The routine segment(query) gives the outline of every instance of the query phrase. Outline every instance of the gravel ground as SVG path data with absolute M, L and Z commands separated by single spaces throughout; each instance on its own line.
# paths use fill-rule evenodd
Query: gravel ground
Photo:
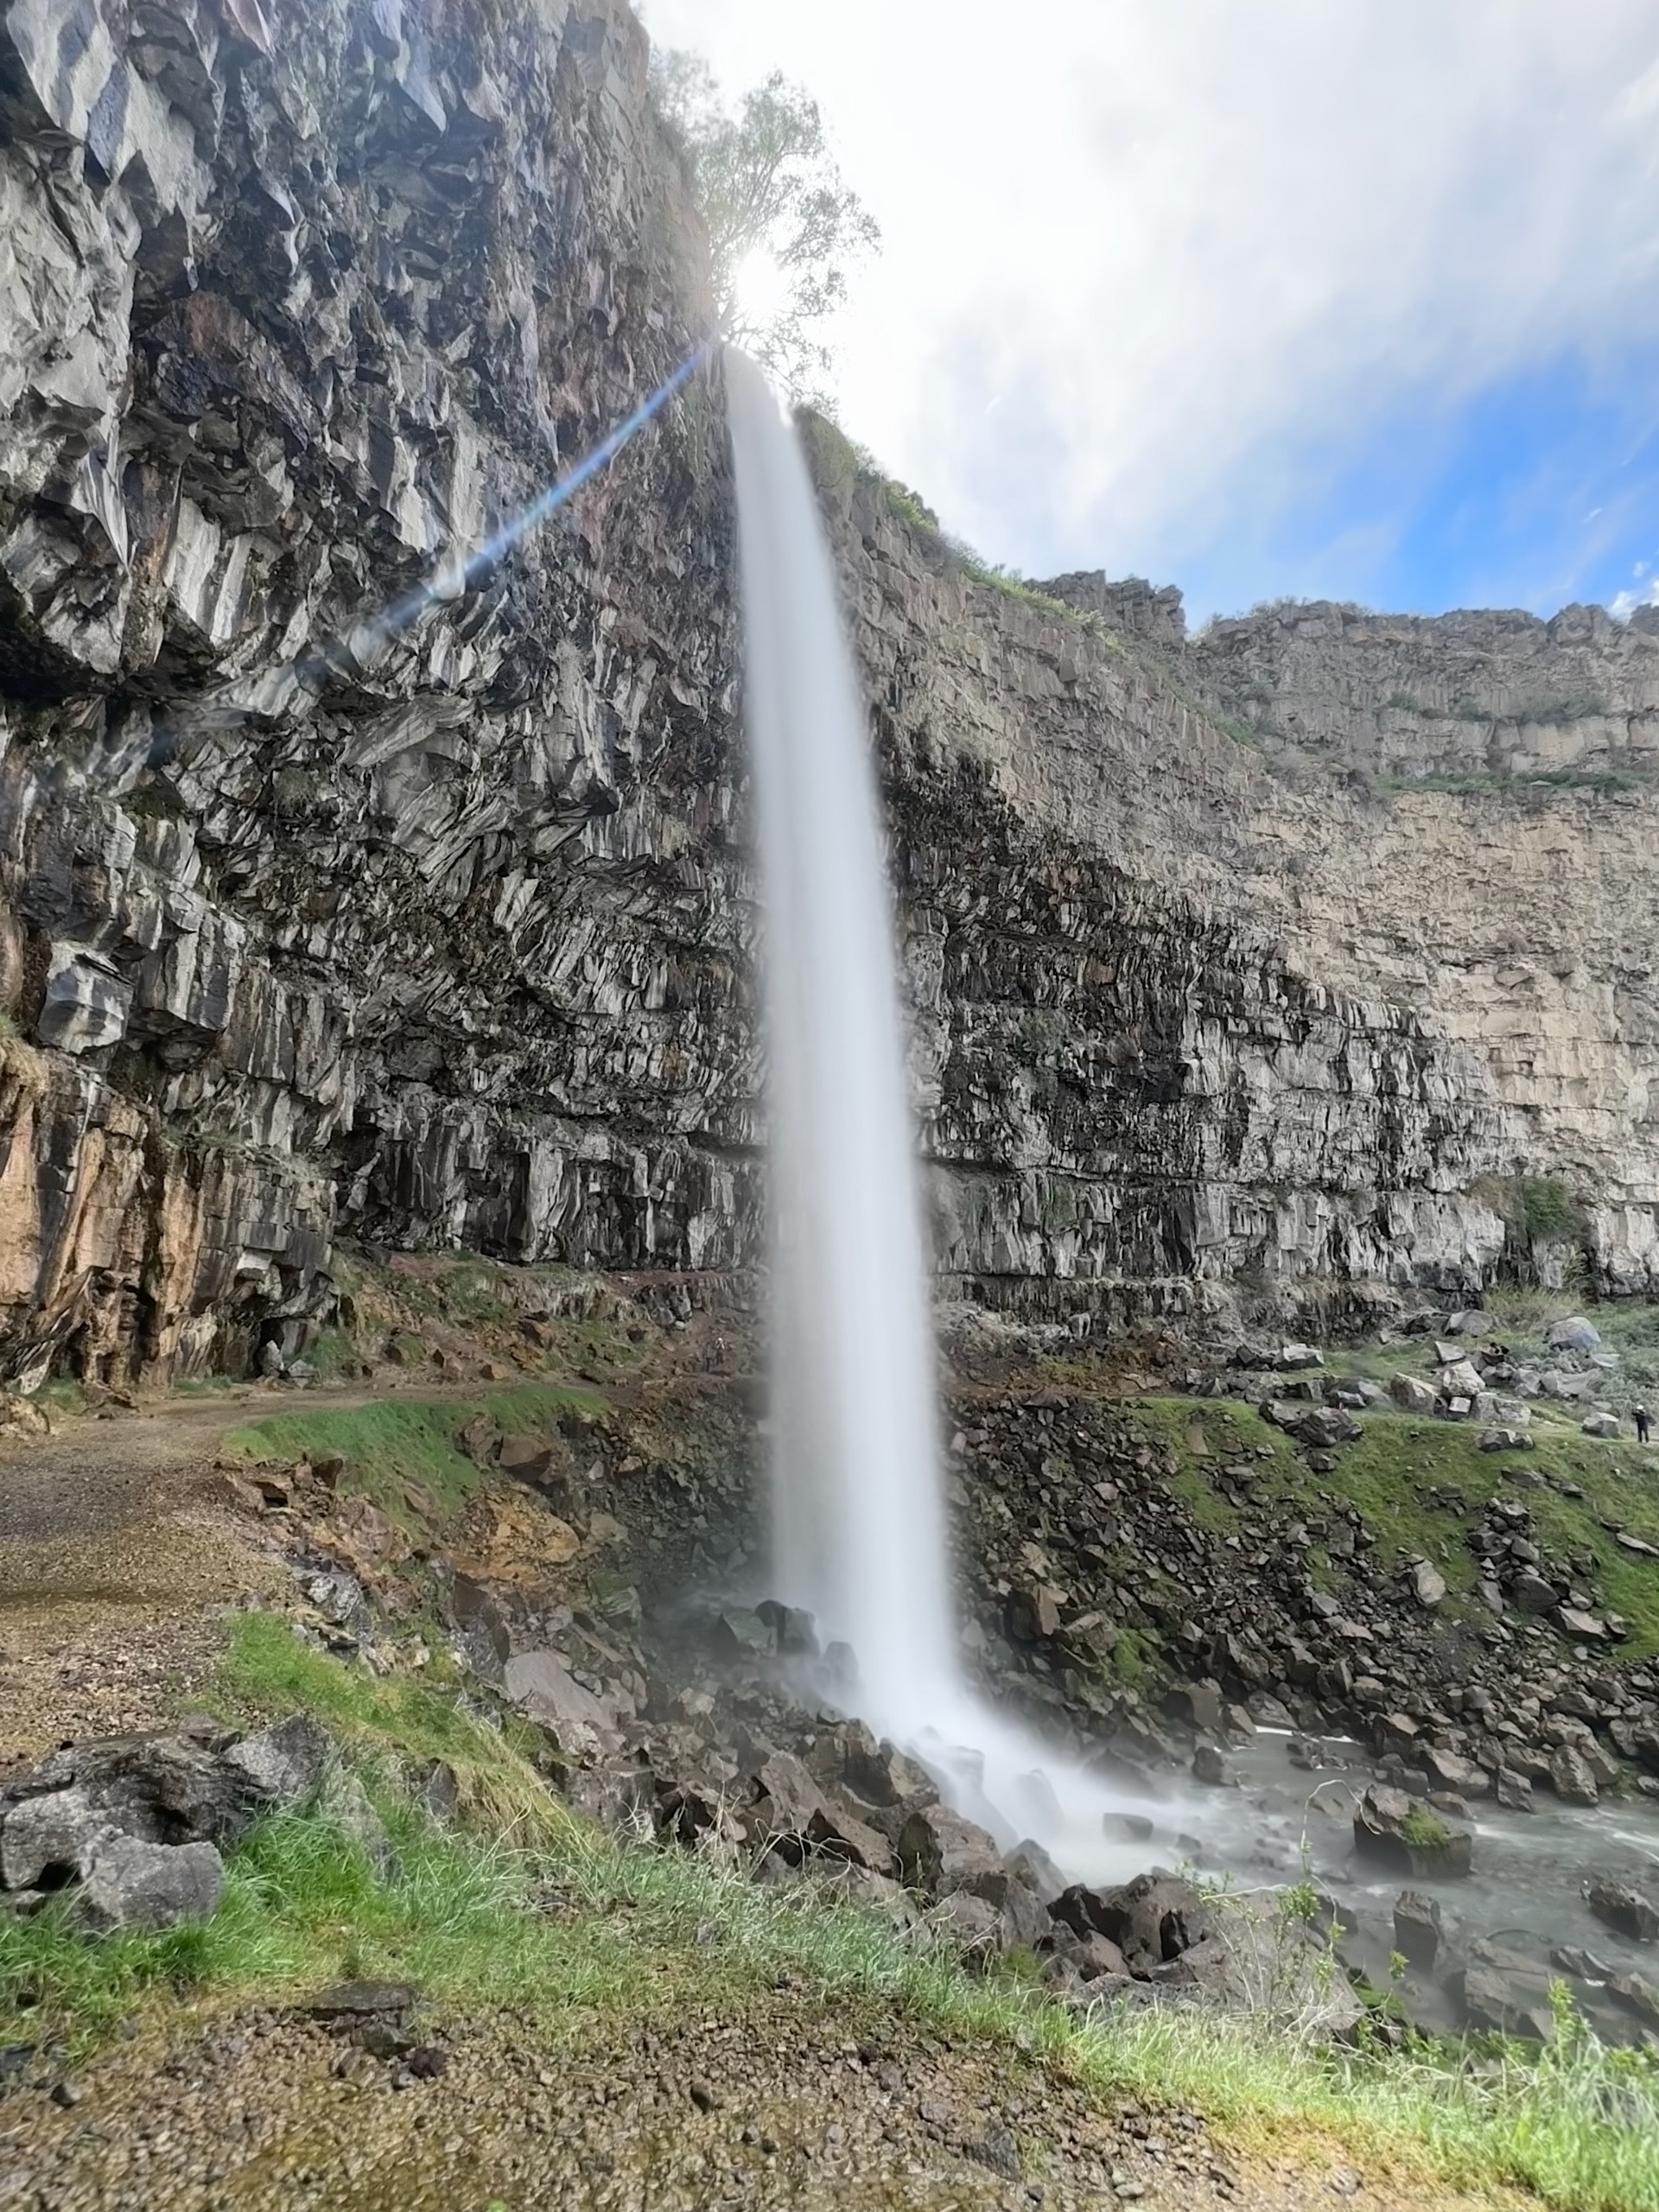
M 215 1612 L 251 1590 L 277 1587 L 283 1579 L 256 1523 L 233 1509 L 225 1482 L 213 1469 L 213 1448 L 240 1408 L 221 1402 L 68 1423 L 62 1433 L 36 1442 L 8 1445 L 0 1457 L 0 1769 L 40 1757 L 63 1741 L 154 1726 L 174 1716 L 211 1669 L 224 1644 Z
M 289 2013 L 223 2015 L 206 2030 L 146 2031 L 86 2069 L 66 2090 L 48 2062 L 31 2059 L 0 2098 L 0 2203 L 10 2212 L 229 2212 L 232 2207 L 349 2208 L 349 2212 L 703 2212 L 706 2207 L 868 2208 L 879 2212 L 1077 2212 L 1117 2204 L 1285 2212 L 1356 2200 L 1385 2212 L 1411 2205 L 1457 2212 L 1464 2200 L 1414 2191 L 1402 2196 L 1344 2167 L 1297 2171 L 1237 2161 L 1219 2152 L 1194 2114 L 1105 2106 L 1036 2066 L 979 2045 L 952 2047 L 903 2023 L 836 2018 L 805 1993 L 781 1990 L 735 2019 L 690 2020 L 671 2031 L 569 2024 L 556 2041 L 528 2015 L 416 2018 L 417 2054 L 377 2058 L 347 2034 Z

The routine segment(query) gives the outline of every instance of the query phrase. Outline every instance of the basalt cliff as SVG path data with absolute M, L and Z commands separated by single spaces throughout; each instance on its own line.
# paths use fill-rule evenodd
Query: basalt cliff
M 696 1278 L 741 1276 L 758 1253 L 763 1195 L 730 493 L 716 372 L 705 372 L 555 521 L 396 637 L 372 620 L 452 550 L 480 541 L 639 403 L 709 332 L 705 257 L 679 154 L 651 111 L 644 35 L 620 1 L 12 0 L 0 30 L 0 1353 L 7 1379 L 241 1365 L 327 1312 L 340 1238 Z M 1659 1268 L 1659 1159 L 1647 1102 L 1655 1015 L 1659 635 L 1592 610 L 1414 620 L 1299 605 L 1185 635 L 1177 594 L 1084 575 L 1020 592 L 975 575 L 826 429 L 811 442 L 886 775 L 939 1269 L 969 1296 L 1065 1318 L 1189 1303 L 1211 1285 L 1361 1306 L 1388 1284 L 1470 1289 L 1502 1269 L 1639 1292 Z

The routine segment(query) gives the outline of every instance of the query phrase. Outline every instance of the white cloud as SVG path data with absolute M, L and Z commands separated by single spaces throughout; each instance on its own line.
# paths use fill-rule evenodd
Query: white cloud
M 841 332 L 845 422 L 989 553 L 1040 572 L 1080 564 L 1159 569 L 1224 528 L 1309 496 L 1356 436 L 1427 390 L 1451 403 L 1503 374 L 1580 347 L 1592 365 L 1659 334 L 1659 29 L 1651 1 L 1446 0 L 1053 0 L 1039 12 L 959 0 L 645 0 L 654 36 L 700 48 L 734 90 L 779 66 L 820 97 L 848 174 L 884 226 L 885 251 L 860 283 Z

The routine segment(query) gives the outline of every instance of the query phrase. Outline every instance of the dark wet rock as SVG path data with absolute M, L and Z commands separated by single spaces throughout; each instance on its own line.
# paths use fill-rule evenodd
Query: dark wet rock
M 1233 1778 L 1226 1759 L 1219 1749 L 1211 1745 L 1201 1744 L 1195 1749 L 1191 1769 L 1196 1781 L 1209 1787 L 1232 1787 Z
M 1109 1939 L 1090 1928 L 1082 1932 L 1069 1922 L 1056 1921 L 1049 1939 L 1054 1955 L 1065 1962 L 1078 1980 L 1085 1984 L 1105 1980 L 1128 1979 L 1128 1969 L 1121 1949 Z
M 879 1742 L 864 1723 L 850 1720 L 827 1732 L 814 1747 L 810 1763 L 815 1774 L 827 1787 L 840 1783 L 870 1808 L 906 1812 L 938 1802 L 938 1792 L 926 1772 L 886 1739 Z
M 1047 1902 L 1025 1875 L 1014 1854 L 1005 1862 L 1009 1879 L 1000 1913 L 1004 1948 L 1020 1947 L 1034 1951 L 1052 1941 L 1053 1924 Z
M 1393 1911 L 1394 1947 L 1413 1969 L 1424 1974 L 1433 1973 L 1441 1945 L 1441 1913 L 1438 1902 L 1408 1890 L 1397 1897 Z
M 1659 2025 L 1659 1989 L 1640 1974 L 1631 1972 L 1610 1975 L 1605 1985 L 1607 1997 L 1625 2010 L 1634 2013 L 1650 2025 Z
M 1484 1770 L 1473 1761 L 1436 1746 L 1427 1746 L 1421 1753 L 1422 1767 L 1431 1783 L 1465 1799 L 1484 1797 L 1490 1793 L 1491 1783 Z
M 1605 1981 L 1614 1970 L 1592 1954 L 1577 1947 L 1560 1946 L 1551 1949 L 1550 1964 L 1560 1972 L 1576 1979 L 1591 1981 Z
M 1004 1861 L 1011 1878 L 1021 1882 L 1043 1901 L 1045 1906 L 1051 1905 L 1066 1886 L 1063 1872 L 1041 1845 L 1028 1839 L 1020 1843 Z
M 1632 1941 L 1649 1942 L 1659 1937 L 1659 1898 L 1622 1881 L 1608 1878 L 1597 1878 L 1586 1885 L 1585 1898 L 1591 1911 L 1607 1926 Z
M 1224 1726 L 1224 1704 L 1219 1690 L 1211 1683 L 1173 1685 L 1164 1695 L 1164 1710 L 1169 1716 L 1210 1735 L 1220 1733 Z
M 1376 1784 L 1366 1791 L 1354 1816 L 1355 1845 L 1362 1855 L 1399 1868 L 1420 1878 L 1445 1878 L 1469 1873 L 1472 1857 L 1472 1839 L 1466 1830 L 1456 1828 L 1421 1806 L 1402 1790 Z
M 1103 1816 L 1103 1829 L 1109 1837 L 1134 1843 L 1149 1842 L 1155 1833 L 1154 1822 L 1148 1815 L 1108 1813 Z
M 774 1600 L 765 1601 L 755 1609 L 757 1618 L 772 1629 L 776 1651 L 785 1657 L 817 1657 L 819 1649 L 816 1621 L 810 1611 Z
M 332 1985 L 302 2004 L 299 2009 L 315 2018 L 327 2021 L 352 2020 L 372 2015 L 404 2015 L 419 2004 L 421 1993 L 416 1985 L 359 1978 Z
M 1007 1611 L 1009 1635 L 1020 1642 L 1033 1643 L 1049 1640 L 1058 1633 L 1062 1614 L 1059 1592 L 1046 1584 L 1028 1583 L 1010 1592 Z
M 1583 1751 L 1573 1745 L 1562 1745 L 1555 1750 L 1549 1761 L 1549 1779 L 1555 1794 L 1566 1804 L 1589 1808 L 1599 1803 L 1599 1793 L 1595 1775 Z
M 759 1610 L 727 1609 L 715 1616 L 709 1630 L 710 1647 L 717 1657 L 728 1661 L 766 1659 L 774 1656 L 778 1649 L 776 1631 L 771 1620 L 764 1618 Z
M 897 1844 L 900 1871 L 906 1882 L 930 1895 L 942 1897 L 961 1891 L 971 1893 L 1000 1909 L 1007 1897 L 1010 1876 L 993 1837 L 974 1823 L 940 1804 L 913 1812 L 905 1823 Z
M 757 1847 L 781 1849 L 785 1856 L 798 1859 L 811 1852 L 845 1860 L 885 1876 L 895 1866 L 893 1847 L 883 1834 L 821 1791 L 803 1763 L 791 1753 L 774 1752 L 761 1763 L 753 1777 L 753 1799 L 738 1815 L 744 1834 Z
M 1080 1936 L 1101 1935 L 1119 1949 L 1132 1976 L 1143 1979 L 1211 1941 L 1217 1935 L 1214 1916 L 1192 1885 L 1173 1875 L 1155 1870 L 1118 1887 L 1101 1892 L 1078 1884 L 1066 1890 L 1052 1908 L 1052 1915 Z
M 1522 1612 L 1534 1617 L 1541 1617 L 1551 1612 L 1559 1602 L 1555 1587 L 1532 1567 L 1526 1567 L 1508 1585 L 1508 1599 Z
M 1448 1986 L 1462 2007 L 1465 2020 L 1471 2028 L 1549 2041 L 1554 2031 L 1547 1976 L 1526 1970 L 1526 1962 L 1521 1962 L 1519 1970 L 1508 1971 L 1496 1963 L 1471 1963 L 1448 1978 Z
M 1001 1908 L 979 1894 L 965 1889 L 946 1892 L 927 1910 L 926 1925 L 969 1958 L 984 1959 L 1003 1951 L 1007 1942 Z

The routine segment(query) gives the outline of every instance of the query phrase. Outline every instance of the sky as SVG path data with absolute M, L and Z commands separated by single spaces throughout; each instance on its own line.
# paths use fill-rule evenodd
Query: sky
M 860 273 L 836 332 L 840 420 L 988 558 L 1037 578 L 1084 568 L 1181 584 L 1193 620 L 1282 596 L 1340 598 L 1395 610 L 1659 601 L 1659 3 L 1644 0 L 1047 0 L 1039 10 L 976 0 L 639 0 L 654 40 L 702 53 L 732 95 L 780 68 L 819 99 L 843 174 L 882 226 L 883 249 Z

